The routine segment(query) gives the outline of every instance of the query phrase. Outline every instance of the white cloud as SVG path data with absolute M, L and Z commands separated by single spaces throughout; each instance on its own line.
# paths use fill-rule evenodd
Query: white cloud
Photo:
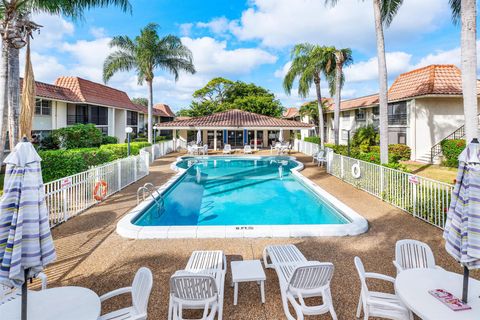
M 225 75 L 237 75 L 246 74 L 263 64 L 272 64 L 277 61 L 277 57 L 264 50 L 256 48 L 241 48 L 228 50 L 226 41 L 218 41 L 210 37 L 205 37 L 193 39 L 188 37 L 183 37 L 182 41 L 193 53 L 195 67 L 198 73 L 203 74 L 215 74 L 216 76 Z
M 200 22 L 196 23 L 196 27 L 202 28 L 206 28 L 208 29 L 215 34 L 223 34 L 229 30 L 230 23 L 228 19 L 224 17 L 218 17 L 220 18 L 215 18 L 213 19 L 209 22 Z
M 180 24 L 179 29 L 180 27 L 180 34 L 183 36 L 190 36 L 192 28 L 194 27 L 193 23 L 182 23 L 184 24 Z
M 102 27 L 91 27 L 89 31 L 92 36 L 96 38 L 102 38 L 106 37 L 106 30 Z
M 39 34 L 34 33 L 34 38 L 31 43 L 32 49 L 37 50 L 41 50 L 49 48 L 53 48 L 57 47 L 60 42 L 62 42 L 65 37 L 73 35 L 75 30 L 74 25 L 66 20 L 59 16 L 55 16 L 41 13 L 43 14 L 37 14 L 33 16 L 32 20 L 41 25 L 42 27 Z
M 345 68 L 345 77 L 347 82 L 357 82 L 373 80 L 378 78 L 378 64 L 377 57 L 373 57 L 366 61 L 362 61 L 355 63 L 349 67 Z M 412 55 L 404 52 L 390 52 L 386 54 L 387 65 L 387 69 L 389 76 L 394 76 L 409 70 L 411 66 L 410 64 Z
M 278 69 L 274 72 L 274 76 L 277 78 L 284 78 L 291 66 L 291 61 L 285 63 L 282 68 Z
M 371 1 L 345 0 L 341 1 L 334 7 L 324 5 L 324 1 L 304 0 L 298 0 L 293 4 L 291 0 L 252 0 L 250 8 L 244 11 L 240 19 L 230 24 L 230 30 L 241 40 L 260 40 L 263 45 L 273 47 L 282 47 L 301 42 L 309 42 L 326 44 L 338 46 L 348 46 L 360 50 L 370 50 L 375 44 L 373 13 Z M 396 37 L 417 36 L 437 28 L 439 24 L 448 21 L 445 17 L 449 11 L 447 1 L 429 0 L 416 1 L 412 0 L 405 1 L 387 34 L 390 44 Z

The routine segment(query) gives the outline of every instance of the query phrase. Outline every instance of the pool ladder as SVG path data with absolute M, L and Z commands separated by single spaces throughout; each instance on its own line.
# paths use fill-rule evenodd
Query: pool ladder
M 147 194 L 153 199 L 156 204 L 158 211 L 158 212 L 160 216 L 163 212 L 164 208 L 164 198 L 152 183 L 145 183 L 143 187 L 138 188 L 137 193 L 137 206 L 140 202 L 140 194 L 142 191 L 142 200 L 145 200 L 145 193 L 149 193 Z M 154 191 L 158 196 L 159 197 L 155 197 L 153 194 Z

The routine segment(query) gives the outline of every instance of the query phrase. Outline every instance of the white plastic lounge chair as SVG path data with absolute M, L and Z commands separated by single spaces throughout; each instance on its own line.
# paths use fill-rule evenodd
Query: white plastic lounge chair
M 244 154 L 252 154 L 252 149 L 250 145 L 245 145 L 244 148 Z
M 326 155 L 326 151 L 324 150 L 320 150 L 315 154 L 314 154 L 312 163 L 313 162 L 314 164 L 316 160 L 319 167 L 322 163 L 322 165 L 327 162 Z
M 115 319 L 136 320 L 143 320 L 147 319 L 147 308 L 153 283 L 153 279 L 152 272 L 147 267 L 141 267 L 136 273 L 131 286 L 118 289 L 105 294 L 100 297 L 100 301 L 102 302 L 113 297 L 123 294 L 130 293 L 132 300 L 132 306 L 111 312 L 99 317 L 98 320 L 111 320 Z
M 21 289 L 17 288 L 11 288 L 7 286 L 0 284 L 0 305 L 1 305 L 14 299 L 22 297 L 21 296 Z M 41 290 L 45 290 L 47 287 L 47 276 L 42 272 L 35 277 L 41 280 Z
M 409 309 L 407 308 L 395 294 L 380 292 L 369 291 L 366 281 L 368 278 L 373 279 L 382 280 L 394 283 L 395 279 L 389 276 L 377 273 L 365 272 L 363 264 L 359 257 L 354 258 L 355 265 L 359 275 L 361 284 L 361 292 L 357 309 L 356 317 L 359 318 L 363 308 L 364 316 L 364 320 L 367 320 L 371 317 L 377 317 L 395 320 L 413 320 L 413 316 Z
M 430 247 L 426 244 L 420 241 L 407 239 L 397 241 L 395 251 L 395 259 L 393 262 L 397 270 L 397 274 L 404 270 L 408 269 L 417 268 L 432 268 L 443 269 L 440 267 L 435 265 L 435 259 L 432 251 Z
M 206 144 L 204 145 L 203 146 L 203 155 L 207 155 L 208 153 L 208 145 Z
M 226 144 L 224 145 L 223 154 L 230 154 L 232 151 L 231 146 L 230 144 Z
M 168 320 L 183 320 L 182 314 L 184 309 L 203 309 L 203 315 L 201 320 L 213 320 L 218 312 L 218 320 L 222 320 L 223 314 L 223 308 L 224 286 L 226 270 L 226 258 L 222 251 L 194 251 L 189 260 L 184 271 L 178 271 L 171 277 L 170 284 L 170 296 Z
M 303 320 L 305 315 L 319 315 L 330 312 L 332 319 L 336 320 L 337 316 L 333 306 L 332 298 L 330 288 L 330 282 L 333 275 L 334 267 L 332 263 L 323 263 L 316 261 L 308 261 L 295 245 L 274 245 L 265 247 L 263 255 L 265 268 L 275 268 L 279 281 L 283 307 L 286 316 L 288 320 Z M 322 297 L 322 305 L 317 305 L 307 306 L 304 299 L 309 297 Z M 296 317 L 292 316 L 289 310 L 288 301 L 292 305 L 296 313 Z M 272 261 L 269 264 L 268 260 Z

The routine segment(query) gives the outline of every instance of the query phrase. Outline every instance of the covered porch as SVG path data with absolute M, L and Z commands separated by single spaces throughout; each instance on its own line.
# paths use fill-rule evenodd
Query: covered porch
M 184 142 L 204 145 L 208 145 L 209 149 L 214 151 L 223 149 L 224 145 L 229 144 L 233 148 L 242 148 L 246 145 L 250 145 L 253 150 L 257 150 L 270 147 L 279 141 L 288 142 L 294 140 L 296 131 L 313 129 L 312 125 L 296 121 L 281 119 L 234 109 L 228 111 L 217 113 L 211 115 L 157 124 L 157 128 L 162 129 L 169 129 L 173 131 L 173 140 L 179 139 Z

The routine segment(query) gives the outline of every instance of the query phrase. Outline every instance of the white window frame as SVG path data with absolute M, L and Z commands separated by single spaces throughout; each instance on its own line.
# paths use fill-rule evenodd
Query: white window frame
M 51 116 L 52 114 L 52 101 L 47 99 L 37 98 L 36 97 L 35 104 L 34 115 L 37 116 Z M 40 103 L 39 110 L 40 108 L 40 112 L 38 113 L 37 113 L 37 103 Z M 42 103 L 44 101 L 46 101 L 48 105 L 48 107 L 44 107 Z M 48 114 L 46 113 L 44 113 L 44 109 L 48 109 L 49 110 Z

